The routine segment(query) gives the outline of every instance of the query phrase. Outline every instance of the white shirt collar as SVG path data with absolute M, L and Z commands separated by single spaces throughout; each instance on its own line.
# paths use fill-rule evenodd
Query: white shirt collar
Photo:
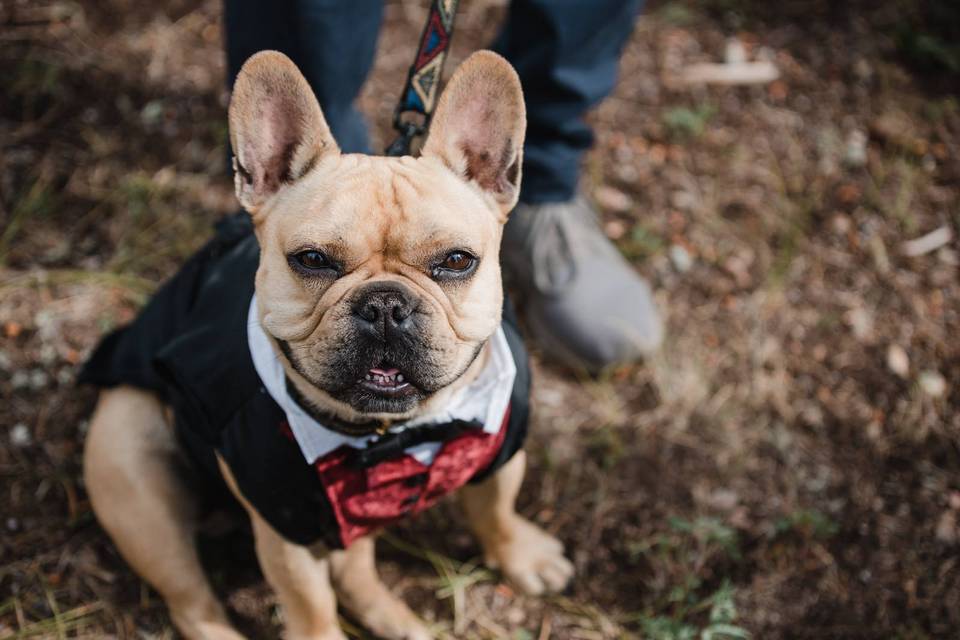
M 328 453 L 344 445 L 362 449 L 374 436 L 353 437 L 333 431 L 317 421 L 292 399 L 288 391 L 283 366 L 260 322 L 254 294 L 248 312 L 248 344 L 255 368 L 266 390 L 285 413 L 292 432 L 307 462 L 311 464 Z M 452 396 L 445 407 L 428 415 L 407 422 L 400 429 L 423 424 L 449 422 L 454 420 L 477 421 L 482 422 L 484 433 L 495 434 L 499 432 L 509 403 L 516 374 L 516 367 L 502 328 L 498 327 L 490 342 L 491 350 L 488 362 L 475 380 Z M 406 451 L 425 464 L 431 464 L 442 443 L 428 442 L 411 448 Z

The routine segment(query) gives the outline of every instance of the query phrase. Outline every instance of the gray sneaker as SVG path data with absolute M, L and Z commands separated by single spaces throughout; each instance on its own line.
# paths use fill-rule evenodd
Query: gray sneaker
M 570 202 L 533 205 L 519 204 L 510 215 L 504 233 L 501 258 L 507 280 L 521 292 L 525 307 L 527 323 L 541 347 L 565 364 L 595 372 L 609 365 L 633 361 L 656 350 L 662 341 L 663 329 L 649 286 L 632 268 L 600 229 L 595 211 L 584 199 L 578 198 Z

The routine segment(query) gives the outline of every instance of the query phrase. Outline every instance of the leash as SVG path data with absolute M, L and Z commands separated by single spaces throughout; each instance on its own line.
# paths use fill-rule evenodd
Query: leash
M 426 25 L 421 36 L 417 53 L 411 66 L 399 101 L 394 113 L 393 126 L 399 135 L 386 150 L 386 155 L 395 157 L 410 155 L 413 140 L 427 132 L 436 102 L 440 80 L 451 42 L 455 15 L 460 0 L 432 0 Z

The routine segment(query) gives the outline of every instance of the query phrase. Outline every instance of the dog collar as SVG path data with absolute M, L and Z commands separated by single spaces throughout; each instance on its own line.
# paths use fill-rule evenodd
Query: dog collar
M 266 391 L 284 412 L 295 439 L 306 461 L 311 464 L 328 453 L 344 445 L 357 449 L 364 449 L 378 438 L 377 434 L 349 435 L 327 427 L 307 411 L 291 394 L 286 381 L 286 373 L 276 354 L 267 334 L 260 323 L 254 294 L 249 305 L 247 327 L 248 345 L 256 371 Z M 491 352 L 486 364 L 475 380 L 452 396 L 446 406 L 431 413 L 389 428 L 389 433 L 396 433 L 424 425 L 451 423 L 479 423 L 485 433 L 497 434 L 501 428 L 511 395 L 517 370 L 502 327 L 498 328 L 490 340 Z M 431 464 L 442 442 L 418 442 L 404 451 L 424 464 Z

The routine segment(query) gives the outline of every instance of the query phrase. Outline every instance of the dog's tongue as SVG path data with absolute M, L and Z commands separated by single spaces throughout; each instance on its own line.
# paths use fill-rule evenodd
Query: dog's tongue
M 399 373 L 399 369 L 394 368 L 386 369 L 376 368 L 372 368 L 368 371 L 371 375 L 387 377 L 394 377 Z

